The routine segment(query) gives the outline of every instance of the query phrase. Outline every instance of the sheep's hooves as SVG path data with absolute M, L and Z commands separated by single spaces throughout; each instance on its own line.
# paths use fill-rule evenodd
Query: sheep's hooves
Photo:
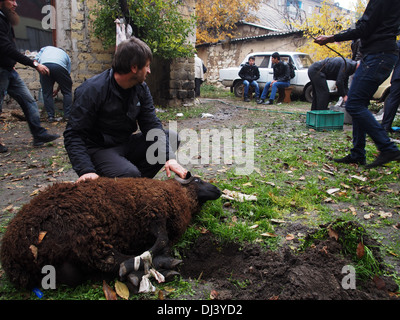
M 119 273 L 119 277 L 122 279 L 132 271 L 135 270 L 135 258 L 131 258 L 124 261 L 120 264 Z M 144 266 L 143 260 L 141 258 L 140 260 L 140 264 L 138 270 L 142 270 Z
M 176 276 L 180 276 L 180 273 L 174 270 L 161 270 L 160 273 L 164 276 L 165 280 L 165 282 L 169 282 L 173 280 Z
M 138 293 L 140 284 L 141 276 L 139 277 L 137 274 L 131 273 L 128 276 L 128 286 L 130 287 L 130 291 L 134 294 L 136 294 Z
M 153 258 L 153 264 L 156 269 L 168 269 L 168 270 L 176 268 L 181 262 L 182 264 L 182 260 L 171 258 L 173 257 L 165 256 L 157 256 Z

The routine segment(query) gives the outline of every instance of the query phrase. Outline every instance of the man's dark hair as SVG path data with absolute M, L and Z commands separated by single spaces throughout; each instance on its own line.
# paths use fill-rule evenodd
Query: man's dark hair
M 250 56 L 248 59 L 248 61 L 251 60 L 255 60 L 255 56 Z
M 112 67 L 114 71 L 121 74 L 126 74 L 131 71 L 131 67 L 135 66 L 139 69 L 142 69 L 146 64 L 148 60 L 152 61 L 152 53 L 150 49 L 147 44 L 137 38 L 133 37 L 120 43 L 118 46 L 113 60 Z
M 273 58 L 280 60 L 280 54 L 278 52 L 274 52 L 272 55 Z

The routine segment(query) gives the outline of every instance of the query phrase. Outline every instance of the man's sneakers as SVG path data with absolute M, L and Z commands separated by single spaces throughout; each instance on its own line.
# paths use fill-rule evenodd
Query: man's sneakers
M 338 163 L 353 164 L 365 165 L 366 170 L 367 169 L 369 169 L 381 166 L 392 161 L 400 161 L 400 150 L 396 150 L 398 151 L 382 153 L 382 151 L 373 162 L 367 165 L 366 166 L 366 162 L 365 158 L 352 158 L 351 155 L 347 155 L 346 157 L 337 159 L 333 159 L 334 161 Z
M 46 134 L 43 135 L 38 137 L 34 138 L 33 145 L 35 147 L 39 147 L 43 145 L 45 143 L 53 141 L 60 137 L 59 135 L 55 134 L 54 135 L 46 133 Z
M 400 161 L 400 150 L 399 150 L 392 152 L 380 153 L 373 162 L 364 167 L 368 169 L 373 168 L 384 165 L 385 164 L 392 161 Z
M 0 143 L 0 153 L 4 153 L 8 151 L 8 148 L 4 146 L 4 145 Z
M 342 158 L 334 159 L 332 160 L 338 163 L 350 164 L 354 164 L 365 165 L 366 163 L 366 162 L 365 158 L 358 158 L 356 159 L 352 158 L 350 154 Z

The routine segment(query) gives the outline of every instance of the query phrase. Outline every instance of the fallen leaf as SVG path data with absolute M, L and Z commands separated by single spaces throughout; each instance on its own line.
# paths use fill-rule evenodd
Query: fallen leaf
M 129 290 L 127 286 L 123 283 L 117 280 L 115 283 L 115 290 L 117 295 L 126 300 L 130 299 L 129 298 Z
M 371 219 L 374 215 L 373 213 L 369 213 L 371 214 L 366 214 L 364 215 L 364 219 L 367 220 Z
M 367 179 L 368 178 L 360 176 L 352 175 L 351 178 L 354 178 L 361 181 L 365 182 Z
M 336 241 L 338 241 L 339 237 L 338 233 L 334 230 L 329 227 L 328 230 L 328 234 L 330 238 L 335 238 Z
M 115 291 L 103 280 L 103 291 L 105 295 L 107 301 L 108 300 L 117 300 L 117 295 Z
M 285 223 L 285 221 L 280 219 L 270 219 L 271 222 L 280 224 Z
M 390 212 L 379 211 L 378 214 L 380 217 L 385 219 L 388 218 L 392 217 L 392 213 Z
M 294 238 L 295 240 L 295 236 L 292 234 L 288 234 L 285 239 L 289 241 L 293 240 Z
M 10 211 L 11 212 L 13 208 L 13 205 L 12 204 L 8 206 L 4 209 L 3 208 L 3 212 L 8 211 Z
M 37 254 L 38 250 L 36 246 L 32 245 L 29 247 L 29 248 L 34 257 L 34 261 L 36 262 L 37 258 Z
M 357 215 L 356 209 L 352 206 L 349 207 L 349 208 L 351 211 L 353 215 Z
M 376 274 L 373 279 L 374 282 L 378 290 L 383 290 L 386 286 L 385 282 L 378 276 Z
M 40 244 L 47 233 L 47 231 L 41 231 L 39 234 L 38 240 L 38 244 Z
M 272 233 L 266 232 L 264 233 L 262 233 L 261 236 L 266 237 L 276 237 L 277 235 Z
M 360 259 L 364 256 L 365 252 L 364 244 L 361 242 L 359 242 L 359 243 L 356 250 L 357 257 Z
M 216 290 L 212 290 L 210 294 L 210 299 L 213 300 L 217 299 L 219 295 L 219 294 Z
M 322 169 L 322 171 L 328 174 L 333 176 L 335 174 L 333 172 L 325 169 Z
M 339 189 L 341 188 L 333 188 L 328 190 L 327 189 L 327 193 L 331 195 L 341 190 Z

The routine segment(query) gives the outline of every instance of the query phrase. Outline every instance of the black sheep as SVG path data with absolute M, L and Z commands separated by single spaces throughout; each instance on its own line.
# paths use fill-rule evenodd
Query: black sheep
M 39 285 L 44 275 L 41 273 L 43 266 L 50 265 L 55 267 L 58 282 L 74 285 L 81 281 L 80 275 L 93 273 L 98 271 L 127 277 L 134 268 L 135 257 L 148 250 L 153 257 L 165 254 L 168 246 L 176 242 L 186 230 L 193 215 L 197 213 L 205 201 L 217 199 L 221 193 L 218 188 L 190 175 L 185 180 L 178 178 L 162 181 L 144 178 L 101 178 L 78 183 L 58 183 L 49 187 L 34 198 L 19 211 L 9 224 L 2 240 L 1 253 L 2 266 L 9 278 L 16 286 L 31 287 Z M 159 259 L 158 265 L 162 268 L 167 260 Z M 176 264 L 172 259 L 166 265 Z

